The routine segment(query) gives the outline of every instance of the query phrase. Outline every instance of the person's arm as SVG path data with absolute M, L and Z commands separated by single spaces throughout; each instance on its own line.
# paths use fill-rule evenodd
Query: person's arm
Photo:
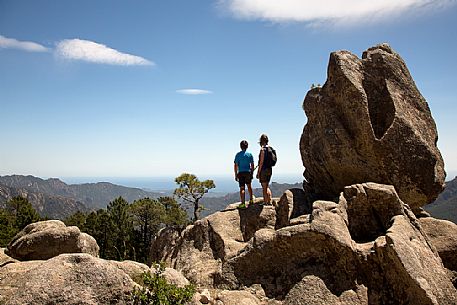
M 252 177 L 255 169 L 254 160 L 254 159 L 251 153 L 250 160 L 250 171 Z
M 260 158 L 258 166 L 258 169 L 256 177 L 259 178 L 260 176 L 260 175 L 262 168 L 264 160 L 264 150 L 263 147 L 260 153 Z
M 234 163 L 234 170 L 235 176 L 235 180 L 238 181 L 238 176 L 237 175 L 238 171 L 238 167 L 237 163 Z

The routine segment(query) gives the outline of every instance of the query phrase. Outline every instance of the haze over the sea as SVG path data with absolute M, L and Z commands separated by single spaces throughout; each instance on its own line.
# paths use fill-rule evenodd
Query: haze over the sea
M 152 191 L 173 191 L 177 186 L 174 181 L 175 177 L 168 176 L 170 177 L 62 177 L 61 180 L 68 184 L 94 183 L 99 182 L 109 182 L 111 183 L 129 187 L 134 187 Z M 232 176 L 219 176 L 213 177 L 201 176 L 199 180 L 211 179 L 215 181 L 216 188 L 210 192 L 217 193 L 228 193 L 235 192 L 239 190 L 238 184 Z M 294 176 L 292 175 L 275 175 L 272 181 L 280 183 L 287 183 L 292 184 L 304 181 L 299 175 Z M 255 188 L 261 188 L 259 183 L 256 179 L 252 185 Z

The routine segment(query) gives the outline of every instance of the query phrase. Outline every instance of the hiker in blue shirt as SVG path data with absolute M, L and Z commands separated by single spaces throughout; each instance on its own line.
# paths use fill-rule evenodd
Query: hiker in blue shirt
M 253 195 L 251 183 L 252 179 L 252 174 L 254 170 L 254 160 L 252 154 L 246 151 L 248 147 L 248 142 L 244 139 L 240 144 L 241 151 L 237 153 L 235 157 L 234 164 L 235 180 L 239 182 L 241 203 L 237 208 L 246 208 L 245 201 L 245 185 L 247 185 L 250 196 L 250 200 L 249 203 L 252 204 L 253 202 Z

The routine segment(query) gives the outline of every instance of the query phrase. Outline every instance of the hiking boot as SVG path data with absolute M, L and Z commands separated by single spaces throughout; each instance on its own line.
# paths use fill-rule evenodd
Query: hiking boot
M 246 209 L 246 207 L 245 203 L 242 203 L 236 207 L 239 209 Z

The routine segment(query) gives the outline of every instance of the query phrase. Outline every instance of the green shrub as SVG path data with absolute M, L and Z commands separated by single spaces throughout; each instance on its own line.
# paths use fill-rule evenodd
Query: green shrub
M 141 289 L 134 289 L 132 304 L 137 305 L 182 305 L 191 300 L 195 292 L 195 286 L 191 284 L 181 288 L 167 282 L 163 274 L 165 269 L 163 265 L 157 265 L 155 273 L 145 272 L 142 279 L 143 284 Z

